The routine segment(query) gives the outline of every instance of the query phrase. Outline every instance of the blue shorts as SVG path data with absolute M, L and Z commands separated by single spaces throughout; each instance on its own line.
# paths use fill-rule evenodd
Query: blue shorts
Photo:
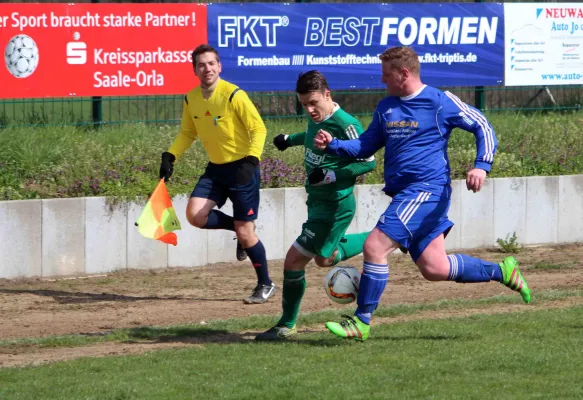
M 447 217 L 451 199 L 451 186 L 437 186 L 422 184 L 416 184 L 405 189 L 396 194 L 386 210 L 380 217 L 376 227 L 410 253 L 412 258 L 415 263 L 428 245 L 442 233 L 446 236 L 454 225 Z
M 197 197 L 212 200 L 217 203 L 217 207 L 220 208 L 224 205 L 227 199 L 230 199 L 233 205 L 233 216 L 236 221 L 252 221 L 257 219 L 260 197 L 260 166 L 255 167 L 255 172 L 250 182 L 242 186 L 236 182 L 236 173 L 242 162 L 242 160 L 224 164 L 208 164 L 204 173 L 199 179 L 190 197 Z

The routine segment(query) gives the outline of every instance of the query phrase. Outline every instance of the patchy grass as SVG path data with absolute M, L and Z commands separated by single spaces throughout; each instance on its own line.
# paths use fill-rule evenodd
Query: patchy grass
M 80 334 L 34 338 L 26 338 L 11 340 L 0 340 L 0 348 L 13 348 L 32 347 L 41 348 L 82 346 L 102 342 L 138 342 L 144 340 L 168 340 L 185 336 L 193 338 L 207 336 L 216 332 L 231 333 L 249 330 L 260 330 L 268 328 L 277 322 L 279 316 L 256 315 L 248 318 L 233 318 L 226 320 L 210 321 L 203 325 L 199 324 L 165 327 L 144 327 L 117 329 L 112 331 L 96 334 Z M 379 307 L 375 312 L 375 318 L 391 318 L 406 315 L 411 316 L 425 312 L 435 312 L 451 310 L 461 311 L 467 308 L 482 308 L 486 309 L 493 304 L 521 304 L 520 297 L 513 295 L 505 295 L 471 300 L 461 299 L 445 300 L 431 303 L 415 304 L 397 304 L 387 307 Z M 305 326 L 321 324 L 327 321 L 337 319 L 341 313 L 352 314 L 354 307 L 352 305 L 343 309 L 337 309 L 301 314 L 298 320 L 298 326 Z M 538 303 L 543 302 L 583 296 L 583 289 L 574 289 L 570 290 L 548 290 L 534 293 L 533 300 Z
M 488 398 L 504 399 L 527 398 L 583 398 L 583 387 L 580 382 L 583 356 L 573 349 L 580 349 L 583 307 L 576 306 L 572 308 L 450 318 L 438 320 L 419 320 L 375 326 L 368 341 L 361 343 L 342 340 L 324 332 L 305 334 L 298 341 L 286 343 L 261 343 L 237 340 L 173 350 L 158 351 L 134 356 L 87 358 L 35 367 L 0 369 L 0 398 L 19 399 L 168 399 L 172 398 L 255 399 L 285 398 L 294 399 L 362 398 L 383 399 L 441 398 L 448 399 Z M 207 334 L 217 334 L 216 330 L 207 328 Z

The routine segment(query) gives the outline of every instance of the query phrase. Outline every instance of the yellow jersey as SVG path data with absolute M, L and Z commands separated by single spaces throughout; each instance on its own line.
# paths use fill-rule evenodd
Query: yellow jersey
M 208 155 L 210 161 L 215 164 L 223 164 L 239 160 L 247 156 L 254 156 L 260 160 L 266 138 L 266 129 L 264 123 L 257 110 L 246 93 L 235 85 L 219 78 L 219 82 L 211 95 L 208 99 L 204 99 L 201 87 L 197 86 L 185 96 L 180 132 L 168 151 L 178 158 L 189 148 L 197 137 L 201 140 L 202 144 Z

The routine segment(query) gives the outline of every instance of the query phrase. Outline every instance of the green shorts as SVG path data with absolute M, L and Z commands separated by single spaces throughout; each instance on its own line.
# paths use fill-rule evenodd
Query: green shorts
M 343 238 L 354 217 L 356 209 L 356 203 L 354 195 L 352 194 L 346 198 L 339 201 L 324 201 L 308 198 L 306 203 L 308 208 L 308 219 L 302 226 L 302 232 L 293 245 L 299 252 L 308 257 L 313 258 L 317 256 L 328 258 L 333 254 L 339 243 Z

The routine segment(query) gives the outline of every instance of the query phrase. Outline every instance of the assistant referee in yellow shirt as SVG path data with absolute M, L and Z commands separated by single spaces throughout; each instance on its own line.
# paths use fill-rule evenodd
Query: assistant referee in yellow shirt
M 258 283 L 250 297 L 244 301 L 249 304 L 265 303 L 275 292 L 275 286 L 269 277 L 265 248 L 255 233 L 254 222 L 257 218 L 260 198 L 260 173 L 259 162 L 266 138 L 266 128 L 256 108 L 245 92 L 235 85 L 219 78 L 222 68 L 218 53 L 212 46 L 203 43 L 192 52 L 194 70 L 201 83 L 185 96 L 180 132 L 168 151 L 162 154 L 160 177 L 167 181 L 172 174 L 174 162 L 199 138 L 208 155 L 209 162 L 204 173 L 199 179 L 192 193 L 187 206 L 186 215 L 190 224 L 201 229 L 224 229 L 234 231 L 237 237 L 237 259 L 242 260 L 248 256 L 256 271 Z M 231 200 L 233 207 L 233 218 L 218 210 L 225 204 L 227 197 Z

